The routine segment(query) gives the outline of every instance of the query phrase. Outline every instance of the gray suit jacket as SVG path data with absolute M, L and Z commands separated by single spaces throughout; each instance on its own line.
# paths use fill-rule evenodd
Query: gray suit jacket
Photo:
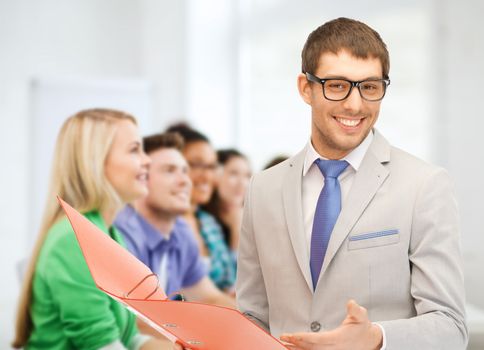
M 256 320 L 276 337 L 285 332 L 329 330 L 338 326 L 346 316 L 346 302 L 351 298 L 368 309 L 370 319 L 383 326 L 387 340 L 387 349 L 440 349 L 465 349 L 468 337 L 465 321 L 464 290 L 457 208 L 450 179 L 443 169 L 430 165 L 390 145 L 376 130 L 372 143 L 357 173 L 332 234 L 316 289 L 313 293 L 303 222 L 301 196 L 302 173 L 305 150 L 284 162 L 253 177 L 246 198 L 238 260 L 237 301 L 240 310 Z

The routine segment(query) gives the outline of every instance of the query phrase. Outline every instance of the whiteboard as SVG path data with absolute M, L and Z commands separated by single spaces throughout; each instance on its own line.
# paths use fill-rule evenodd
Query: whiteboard
M 34 78 L 30 85 L 30 138 L 30 159 L 29 192 L 30 196 L 29 221 L 29 231 L 30 237 L 35 237 L 39 229 L 40 223 L 44 208 L 50 177 L 51 165 L 56 139 L 61 126 L 66 119 L 80 110 L 91 108 L 111 108 L 125 111 L 136 117 L 142 134 L 151 133 L 153 119 L 154 91 L 152 84 L 148 81 L 139 79 L 101 79 L 67 78 L 47 78 Z

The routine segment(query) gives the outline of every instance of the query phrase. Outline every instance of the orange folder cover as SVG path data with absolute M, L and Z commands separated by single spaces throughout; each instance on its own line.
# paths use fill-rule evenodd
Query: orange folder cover
M 228 308 L 191 302 L 170 301 L 159 285 L 157 278 L 148 267 L 98 228 L 63 200 L 57 197 L 72 226 L 91 274 L 96 285 L 102 291 L 123 304 L 173 342 L 177 342 L 189 349 L 220 350 L 250 350 L 254 349 L 275 350 L 288 350 L 284 345 L 261 328 L 249 320 L 239 312 Z

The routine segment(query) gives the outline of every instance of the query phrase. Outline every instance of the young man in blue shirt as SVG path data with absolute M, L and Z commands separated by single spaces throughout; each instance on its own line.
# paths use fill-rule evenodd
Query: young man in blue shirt
M 178 134 L 172 133 L 152 135 L 143 139 L 143 144 L 145 151 L 151 159 L 151 163 L 147 180 L 149 194 L 145 197 L 124 208 L 117 217 L 114 224 L 123 235 L 128 249 L 144 263 L 158 276 L 160 284 L 168 296 L 172 297 L 179 292 L 188 300 L 231 307 L 234 307 L 234 300 L 223 293 L 213 284 L 207 275 L 207 271 L 199 252 L 198 247 L 191 229 L 181 216 L 190 206 L 190 196 L 192 184 L 188 175 L 188 165 L 180 151 L 183 146 L 183 140 Z

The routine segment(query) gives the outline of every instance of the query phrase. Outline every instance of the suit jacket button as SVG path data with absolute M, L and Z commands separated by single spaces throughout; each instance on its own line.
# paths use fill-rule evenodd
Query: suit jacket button
M 321 324 L 319 322 L 315 321 L 313 322 L 312 322 L 310 326 L 311 330 L 311 331 L 315 332 L 319 332 L 321 328 Z

